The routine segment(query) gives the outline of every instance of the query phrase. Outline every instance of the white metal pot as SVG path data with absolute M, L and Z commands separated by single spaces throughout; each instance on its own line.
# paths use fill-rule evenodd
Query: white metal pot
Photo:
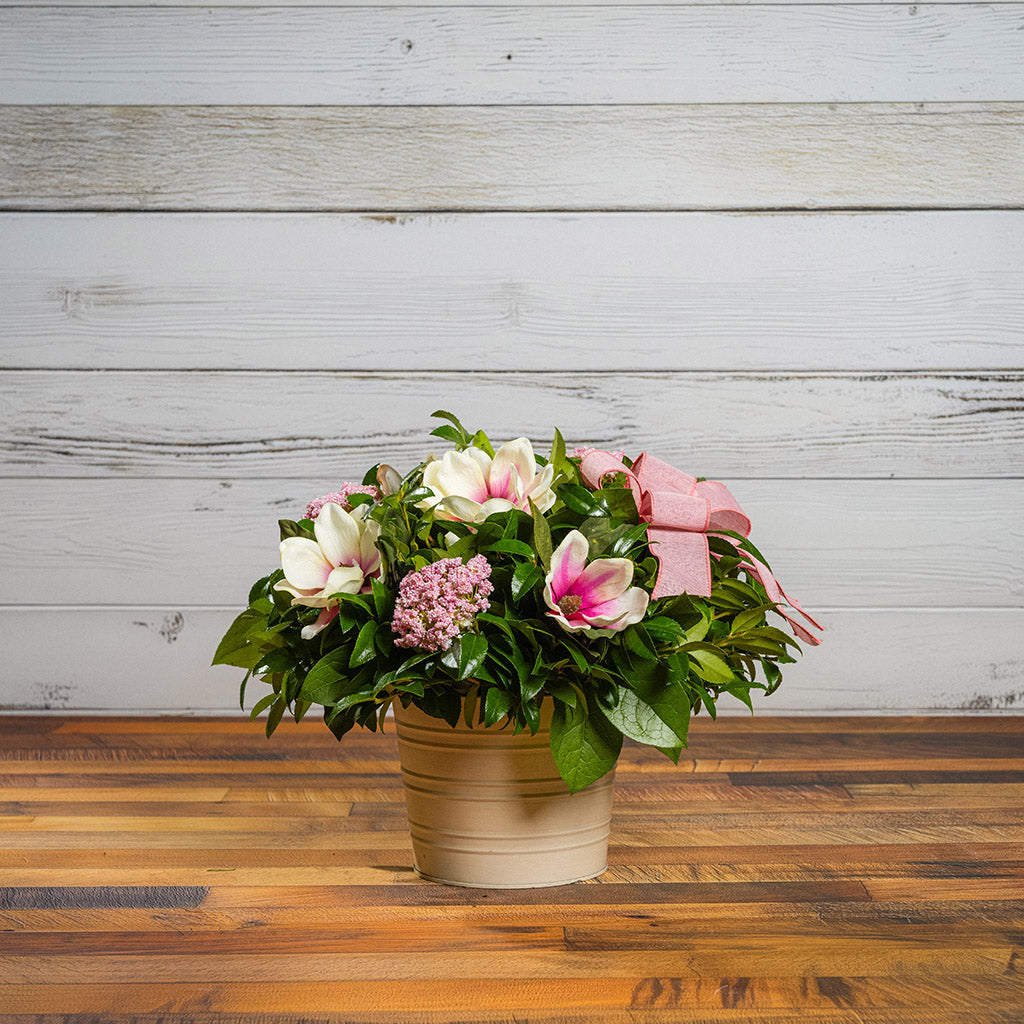
M 396 700 L 394 707 L 399 749 L 416 872 L 424 879 L 455 885 L 488 888 L 528 888 L 558 885 L 595 877 L 606 869 L 613 794 L 614 770 L 584 790 L 572 795 L 559 774 L 549 748 L 550 711 L 546 704 L 539 732 L 514 735 L 510 725 L 468 728 L 462 720 L 455 729 L 412 706 L 403 709 Z

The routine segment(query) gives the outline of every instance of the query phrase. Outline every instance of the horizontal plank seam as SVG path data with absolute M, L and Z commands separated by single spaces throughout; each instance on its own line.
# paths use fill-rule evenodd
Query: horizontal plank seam
M 622 205 L 586 208 L 558 206 L 457 207 L 443 206 L 430 206 L 397 210 L 357 206 L 326 207 L 286 207 L 257 205 L 237 207 L 216 206 L 146 207 L 142 209 L 134 207 L 68 203 L 58 208 L 46 205 L 22 204 L 0 201 L 0 213 L 45 214 L 105 213 L 131 215 L 247 214 L 252 213 L 310 215 L 350 214 L 392 216 L 404 216 L 448 214 L 481 216 L 512 213 L 567 215 L 642 213 L 657 214 L 693 213 L 719 214 L 795 214 L 810 215 L 842 213 L 953 213 L 976 212 L 1024 212 L 1024 204 L 922 205 L 879 204 L 875 205 L 840 205 L 770 206 L 766 205 L 726 206 L 681 205 L 675 206 L 632 206 Z

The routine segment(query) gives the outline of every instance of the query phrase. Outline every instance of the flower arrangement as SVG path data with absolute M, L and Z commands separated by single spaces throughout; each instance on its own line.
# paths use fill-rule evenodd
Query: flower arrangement
M 551 700 L 551 749 L 560 773 L 573 792 L 585 787 L 614 767 L 624 736 L 657 748 L 675 761 L 686 743 L 689 718 L 703 708 L 714 718 L 718 697 L 728 693 L 752 709 L 751 690 L 774 692 L 799 646 L 792 635 L 768 623 L 770 614 L 784 617 L 797 639 L 817 645 L 819 625 L 785 594 L 749 538 L 750 523 L 724 484 L 692 477 L 644 453 L 631 461 L 623 453 L 577 448 L 570 455 L 558 430 L 546 459 L 523 437 L 495 447 L 481 430 L 471 434 L 454 415 L 440 410 L 434 435 L 455 445 L 440 458 L 431 456 L 403 476 L 387 465 L 374 465 L 362 480 L 311 502 L 299 521 L 280 520 L 280 568 L 258 581 L 215 652 L 214 663 L 243 667 L 242 707 L 248 678 L 258 676 L 272 688 L 252 709 L 253 718 L 265 711 L 268 737 L 288 710 L 299 721 L 314 704 L 322 706 L 325 723 L 339 739 L 356 725 L 378 730 L 395 699 L 440 719 L 537 732 L 543 700 Z

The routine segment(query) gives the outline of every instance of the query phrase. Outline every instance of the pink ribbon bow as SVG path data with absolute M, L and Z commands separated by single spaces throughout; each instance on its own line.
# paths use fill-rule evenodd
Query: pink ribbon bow
M 652 596 L 656 598 L 684 593 L 707 597 L 711 592 L 711 570 L 708 537 L 724 530 L 748 537 L 752 524 L 725 485 L 715 481 L 701 481 L 646 453 L 641 454 L 629 470 L 620 459 L 605 451 L 593 450 L 583 458 L 580 467 L 582 478 L 592 489 L 599 489 L 606 475 L 622 473 L 633 494 L 641 521 L 648 524 L 648 541 L 659 564 L 659 570 Z M 823 629 L 796 601 L 788 597 L 769 568 L 737 544 L 737 552 L 743 560 L 741 565 L 763 585 L 769 599 L 777 605 L 788 605 L 814 628 Z M 821 641 L 782 606 L 777 610 L 789 623 L 798 638 L 814 646 Z

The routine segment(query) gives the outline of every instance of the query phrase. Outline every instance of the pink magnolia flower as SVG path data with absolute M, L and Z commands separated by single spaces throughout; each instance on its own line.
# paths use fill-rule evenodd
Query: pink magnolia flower
M 552 554 L 551 569 L 545 579 L 544 598 L 550 610 L 548 614 L 564 629 L 571 631 L 587 629 L 615 632 L 644 619 L 650 597 L 642 588 L 631 586 L 634 568 L 631 560 L 623 558 L 598 558 L 586 565 L 590 542 L 580 531 L 572 530 Z
M 541 512 L 547 511 L 555 502 L 555 495 L 552 489 L 553 467 L 547 464 L 539 473 L 531 442 L 526 438 L 519 438 L 500 446 L 493 458 L 481 449 L 472 446 L 461 451 L 449 451 L 439 460 L 428 462 L 423 471 L 423 482 L 435 495 L 421 503 L 423 507 L 439 506 L 438 518 L 481 522 L 492 513 L 517 508 L 529 511 L 530 502 Z
M 446 650 L 458 636 L 470 627 L 476 614 L 489 608 L 488 596 L 494 591 L 490 576 L 491 567 L 483 555 L 477 555 L 466 564 L 457 558 L 442 559 L 406 575 L 399 584 L 391 630 L 397 635 L 394 644 L 400 647 L 413 647 L 428 651 Z
M 293 596 L 292 604 L 323 609 L 316 622 L 303 628 L 302 637 L 309 640 L 327 626 L 338 614 L 336 595 L 340 593 L 358 593 L 365 587 L 367 577 L 378 575 L 381 559 L 375 543 L 379 530 L 378 523 L 364 519 L 367 506 L 359 506 L 350 513 L 334 503 L 327 503 L 320 511 L 314 522 L 314 537 L 288 537 L 280 543 L 280 552 L 285 578 L 277 583 L 273 589 L 289 593 Z

